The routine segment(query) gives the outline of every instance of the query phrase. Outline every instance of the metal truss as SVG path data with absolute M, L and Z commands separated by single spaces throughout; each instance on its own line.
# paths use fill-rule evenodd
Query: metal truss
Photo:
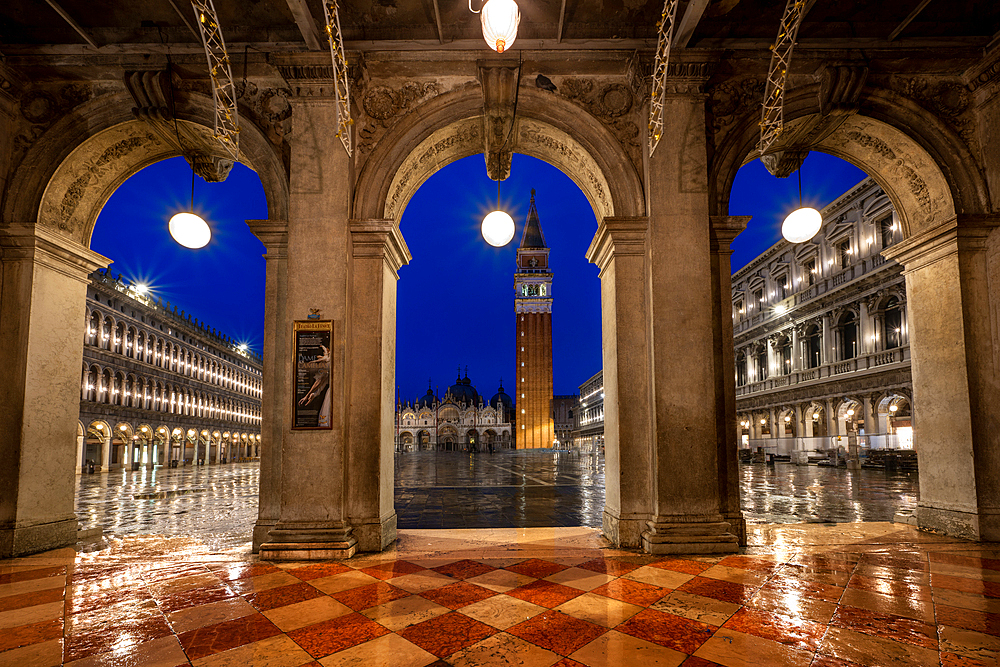
M 344 48 L 339 19 L 338 9 L 336 0 L 324 0 L 323 5 L 326 24 L 325 28 L 328 38 L 333 66 L 337 116 L 337 134 L 350 157 L 352 154 L 352 142 L 350 128 L 354 121 L 351 117 L 348 74 L 348 65 Z
M 783 131 L 783 98 L 794 45 L 802 19 L 810 4 L 807 0 L 787 0 L 786 6 L 775 43 L 771 46 L 772 54 L 763 103 L 761 123 L 761 139 L 758 147 L 760 156 L 764 156 Z
M 216 110 L 214 135 L 220 142 L 234 161 L 238 161 L 239 147 L 239 123 L 234 83 L 231 72 L 230 63 L 222 32 L 212 0 L 190 0 L 195 13 L 206 55 L 213 88 L 213 94 Z
M 678 0 L 666 0 L 660 20 L 657 25 L 658 29 L 658 42 L 655 57 L 650 107 L 649 134 L 649 154 L 652 155 L 662 135 L 663 121 L 663 106 L 665 91 L 665 84 L 678 4 Z

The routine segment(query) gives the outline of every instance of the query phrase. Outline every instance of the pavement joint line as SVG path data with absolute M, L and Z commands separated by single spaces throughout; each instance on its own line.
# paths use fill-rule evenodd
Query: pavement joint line
M 549 483 L 534 477 L 530 476 L 526 474 L 517 472 L 513 470 L 500 466 L 490 462 L 484 462 L 486 464 L 506 472 L 524 477 L 524 478 L 538 483 L 544 486 L 554 486 L 554 483 Z

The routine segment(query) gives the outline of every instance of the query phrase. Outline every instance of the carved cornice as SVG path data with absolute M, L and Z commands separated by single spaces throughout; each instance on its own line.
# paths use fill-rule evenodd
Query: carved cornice
M 263 220 L 246 220 L 246 223 L 255 236 L 264 244 L 267 250 L 264 260 L 287 259 L 288 235 L 288 223 L 284 220 L 275 220 L 265 219 Z
M 351 220 L 349 224 L 352 246 L 352 254 L 355 259 L 364 259 L 381 258 L 393 272 L 398 280 L 398 269 L 409 263 L 412 257 L 395 221 L 382 219 L 376 220 Z
M 730 244 L 745 229 L 753 216 L 710 216 L 710 246 L 712 251 L 722 254 L 731 254 Z
M 602 274 L 615 256 L 645 256 L 649 221 L 648 217 L 604 217 L 585 255 L 588 261 L 597 265 Z
M 41 225 L 13 225 L 0 229 L 0 250 L 4 259 L 30 259 L 80 282 L 89 283 L 89 274 L 99 268 L 106 268 L 112 261 L 52 229 Z

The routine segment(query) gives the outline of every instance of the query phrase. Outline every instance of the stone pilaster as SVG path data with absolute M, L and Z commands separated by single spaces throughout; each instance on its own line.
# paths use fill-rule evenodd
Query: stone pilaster
M 381 551 L 396 539 L 393 475 L 394 457 L 393 435 L 396 332 L 396 286 L 399 268 L 408 263 L 411 257 L 396 222 L 389 220 L 350 220 L 350 229 L 352 252 L 349 328 L 350 364 L 347 453 L 347 512 L 361 551 Z
M 914 425 L 914 442 L 921 458 L 920 499 L 916 514 L 918 526 L 966 538 L 987 541 L 1000 541 L 1000 450 L 1000 418 L 995 407 L 1000 387 L 1000 322 L 997 303 L 1000 298 L 1000 218 L 961 216 L 906 240 L 882 252 L 886 257 L 903 263 L 905 270 L 912 366 Z
M 289 320 L 285 307 L 287 291 L 288 252 L 288 222 L 280 220 L 247 220 L 250 230 L 265 244 L 265 306 L 261 414 L 261 440 L 258 517 L 253 534 L 253 551 L 257 553 L 280 516 L 281 480 L 281 453 L 285 429 L 283 403 L 290 391 L 285 385 L 285 367 L 290 358 L 288 327 L 283 324 Z
M 37 225 L 17 225 L 0 229 L 0 367 L 5 375 L 0 387 L 0 423 L 4 424 L 4 434 L 0 441 L 0 489 L 0 558 L 8 558 L 75 544 L 78 524 L 74 511 L 74 479 L 82 360 L 82 335 L 85 325 L 85 298 L 89 272 L 108 265 L 109 260 L 48 228 Z
M 715 402 L 718 439 L 719 490 L 720 510 L 742 546 L 746 546 L 746 523 L 741 511 L 739 491 L 740 487 L 735 390 L 735 355 L 733 343 L 731 243 L 746 227 L 750 220 L 750 216 L 713 216 L 711 220 L 710 237 L 710 247 L 712 271 L 712 286 L 715 297 L 713 316 L 713 345 L 717 370 L 715 374 L 716 398 Z
M 636 548 L 642 545 L 642 534 L 653 512 L 652 491 L 653 441 L 651 437 L 652 401 L 650 385 L 648 270 L 648 219 L 644 217 L 628 218 L 604 218 L 586 254 L 587 259 L 599 267 L 601 284 L 604 390 L 605 480 L 606 491 L 603 533 L 610 541 L 619 546 Z

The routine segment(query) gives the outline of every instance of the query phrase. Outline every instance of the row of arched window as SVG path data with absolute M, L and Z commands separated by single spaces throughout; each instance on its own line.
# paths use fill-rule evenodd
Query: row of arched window
M 260 424 L 260 404 L 222 397 L 177 386 L 157 380 L 144 378 L 107 368 L 102 369 L 96 365 L 84 365 L 81 400 L 130 408 L 249 424 Z
M 198 352 L 186 349 L 169 338 L 155 336 L 123 321 L 116 322 L 110 315 L 104 315 L 96 309 L 88 313 L 85 344 L 106 350 L 146 363 L 230 390 L 256 397 L 261 397 L 261 383 L 259 377 L 219 362 Z

